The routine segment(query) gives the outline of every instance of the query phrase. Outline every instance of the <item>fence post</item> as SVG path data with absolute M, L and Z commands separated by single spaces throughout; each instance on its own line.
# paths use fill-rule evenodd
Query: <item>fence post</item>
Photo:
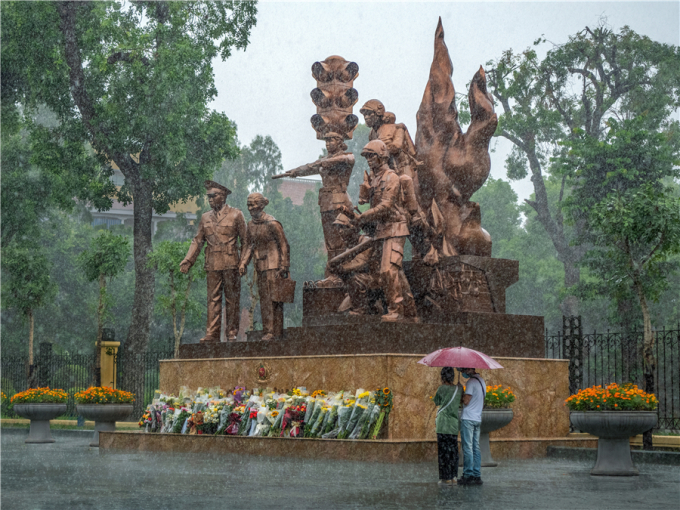
M 115 331 L 106 327 L 103 331 L 101 347 L 101 385 L 116 388 L 117 380 L 117 353 L 121 342 L 115 342 Z
M 570 394 L 577 393 L 583 382 L 583 337 L 581 316 L 563 316 L 563 359 L 569 359 L 569 386 Z
M 51 386 L 51 366 L 53 350 L 52 342 L 40 342 L 39 346 L 38 367 L 38 385 L 41 387 L 47 387 Z

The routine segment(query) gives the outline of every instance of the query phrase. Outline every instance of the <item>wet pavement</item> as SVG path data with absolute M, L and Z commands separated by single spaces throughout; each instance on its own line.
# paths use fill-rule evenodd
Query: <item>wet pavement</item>
M 27 445 L 23 442 L 28 431 L 2 430 L 1 505 L 3 509 L 196 509 L 200 508 L 259 509 L 338 509 L 361 508 L 392 509 L 442 508 L 563 509 L 677 509 L 680 501 L 680 466 L 640 465 L 640 477 L 620 478 L 590 477 L 592 463 L 572 460 L 546 459 L 503 461 L 498 468 L 483 468 L 484 485 L 469 487 L 439 487 L 436 464 L 387 464 L 340 461 L 282 459 L 247 456 L 206 456 L 201 454 L 141 453 L 99 454 L 98 449 L 88 447 L 89 434 L 55 434 L 56 443 L 44 445 Z

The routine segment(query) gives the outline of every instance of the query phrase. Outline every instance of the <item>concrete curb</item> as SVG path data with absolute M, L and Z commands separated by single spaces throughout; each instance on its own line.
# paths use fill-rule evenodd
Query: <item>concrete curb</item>
M 654 464 L 673 465 L 680 466 L 680 452 L 644 451 L 640 451 L 632 450 L 631 453 L 633 462 L 637 464 Z M 570 460 L 589 461 L 595 462 L 597 455 L 597 448 L 582 448 L 554 446 L 548 446 L 547 451 L 547 457 Z
M 57 429 L 51 429 L 51 433 L 53 437 L 92 437 L 94 431 L 92 430 Z M 2 427 L 0 434 L 3 435 L 7 434 L 12 435 L 21 435 L 28 436 L 28 427 Z

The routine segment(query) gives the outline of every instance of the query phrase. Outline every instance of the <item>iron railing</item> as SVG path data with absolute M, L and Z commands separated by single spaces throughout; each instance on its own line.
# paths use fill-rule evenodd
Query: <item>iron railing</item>
M 34 359 L 34 379 L 37 386 L 63 389 L 69 393 L 69 399 L 65 416 L 77 417 L 76 406 L 73 397 L 74 393 L 95 385 L 95 354 L 78 354 L 58 355 L 52 353 L 51 343 L 40 344 L 38 355 Z M 141 417 L 147 405 L 151 402 L 155 390 L 159 389 L 159 360 L 172 358 L 175 353 L 171 350 L 166 351 L 148 352 L 133 355 L 119 352 L 116 356 L 117 368 L 117 388 L 136 393 L 136 398 L 133 412 L 129 419 L 136 420 Z M 1 356 L 1 381 L 2 391 L 9 397 L 29 387 L 29 374 L 28 355 L 5 355 Z M 4 407 L 3 412 L 8 412 Z
M 644 364 L 642 352 L 645 332 L 637 330 L 618 332 L 607 331 L 583 334 L 580 329 L 580 321 L 571 320 L 577 318 L 565 318 L 563 331 L 552 335 L 546 332 L 545 341 L 546 358 L 570 359 L 570 390 L 572 394 L 581 389 L 597 385 L 605 386 L 611 383 L 633 383 L 644 389 Z M 680 339 L 680 325 L 675 329 L 655 329 L 655 340 L 653 351 L 656 362 L 654 371 L 655 393 L 659 401 L 659 429 L 680 430 Z

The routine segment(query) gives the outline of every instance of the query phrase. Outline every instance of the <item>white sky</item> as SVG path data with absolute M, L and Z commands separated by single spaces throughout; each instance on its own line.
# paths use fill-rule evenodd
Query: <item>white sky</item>
M 246 51 L 237 51 L 225 62 L 215 61 L 215 74 L 218 96 L 212 106 L 237 123 L 240 143 L 249 143 L 257 135 L 270 135 L 281 149 L 285 170 L 312 161 L 320 155 L 323 143 L 317 140 L 309 119 L 316 111 L 309 94 L 317 84 L 310 74 L 312 64 L 333 54 L 359 64 L 359 77 L 353 82 L 360 95 L 353 112 L 363 121 L 358 109 L 369 99 L 377 98 L 405 124 L 415 139 L 416 115 L 428 77 L 433 54 L 434 34 L 438 18 L 442 17 L 446 41 L 454 66 L 453 81 L 457 92 L 462 92 L 480 65 L 497 58 L 507 49 L 523 50 L 542 35 L 557 45 L 586 26 L 596 26 L 601 16 L 606 16 L 608 24 L 617 31 L 624 25 L 659 42 L 678 45 L 680 17 L 679 2 L 434 2 L 264 2 L 258 4 L 257 26 L 251 32 L 251 42 Z M 511 144 L 494 137 L 491 176 L 505 178 L 504 160 Z M 534 191 L 528 179 L 511 183 L 522 200 Z

